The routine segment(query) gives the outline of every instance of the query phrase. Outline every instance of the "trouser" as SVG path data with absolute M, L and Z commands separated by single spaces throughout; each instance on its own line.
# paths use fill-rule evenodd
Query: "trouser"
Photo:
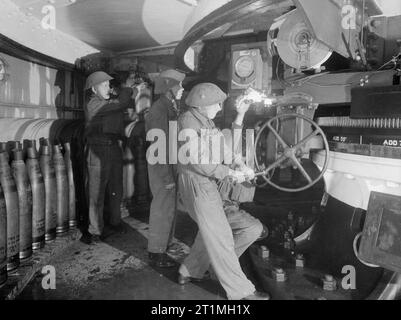
M 223 203 L 219 194 L 216 183 L 212 182 L 205 178 L 189 173 L 181 173 L 179 177 L 179 193 L 190 216 L 198 225 L 199 231 L 189 254 L 179 272 L 189 272 L 183 276 L 190 276 L 196 278 L 202 278 L 211 264 L 221 284 L 226 292 L 228 299 L 235 300 L 243 298 L 254 293 L 255 288 L 242 271 L 238 258 L 262 233 L 263 227 L 259 220 L 252 217 L 244 211 L 238 210 L 238 207 L 227 207 L 225 212 L 223 208 Z
M 148 248 L 148 252 L 155 253 L 164 253 L 168 246 L 174 236 L 176 215 L 176 196 L 177 191 L 176 187 L 170 190 L 165 189 L 165 181 L 163 180 L 163 176 L 159 170 L 164 168 L 157 166 L 148 165 L 148 171 L 150 187 L 153 197 L 150 209 L 149 225 Z
M 104 202 L 106 197 L 108 202 L 109 223 L 113 226 L 118 226 L 121 222 L 121 213 L 120 208 L 123 192 L 123 187 L 122 183 L 123 179 L 122 151 L 118 143 L 114 142 L 109 144 L 96 143 L 91 143 L 87 145 L 87 168 L 89 212 L 89 232 L 94 235 L 101 235 L 104 227 Z

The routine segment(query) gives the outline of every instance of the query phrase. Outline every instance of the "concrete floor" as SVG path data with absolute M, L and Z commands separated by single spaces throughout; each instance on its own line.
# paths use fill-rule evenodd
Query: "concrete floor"
M 110 300 L 218 300 L 226 298 L 224 290 L 215 278 L 199 284 L 188 284 L 182 287 L 176 283 L 177 273 L 177 268 L 169 269 L 155 269 L 148 264 L 147 254 L 148 210 L 133 210 L 130 217 L 124 219 L 127 226 L 127 233 L 122 235 L 114 235 L 110 237 L 103 243 L 88 246 L 78 241 L 73 242 L 70 247 L 50 261 L 56 271 L 56 290 L 43 290 L 41 283 L 43 275 L 39 274 L 26 288 L 18 299 L 51 300 L 68 300 L 72 299 L 87 300 L 105 299 Z M 273 212 L 286 215 L 292 204 L 299 208 L 305 204 L 296 201 L 309 198 L 304 195 L 279 193 L 275 191 L 265 194 L 259 190 L 256 198 L 263 199 L 263 201 L 245 208 L 268 226 L 270 221 L 264 220 Z M 172 255 L 178 261 L 182 261 L 188 252 L 197 231 L 197 226 L 186 213 L 180 213 L 177 220 L 176 233 L 178 252 Z M 245 272 L 258 289 L 260 288 L 246 269 L 246 259 L 241 258 L 241 262 Z M 311 197 L 305 206 L 310 207 Z
M 52 264 L 56 270 L 56 290 L 44 290 L 41 285 L 42 277 L 41 273 L 31 282 L 19 297 L 19 299 L 50 300 L 68 300 L 72 299 L 87 300 L 214 300 L 225 299 L 224 291 L 216 280 L 208 280 L 201 284 L 190 284 L 183 286 L 176 284 L 177 269 L 159 269 L 149 266 L 147 258 L 147 224 L 128 217 L 125 221 L 127 228 L 127 233 L 122 235 L 117 234 L 107 238 L 105 242 L 89 246 L 77 241 L 61 254 L 53 259 Z M 182 260 L 188 250 L 187 245 L 177 242 L 176 247 L 181 248 L 175 257 L 178 261 Z

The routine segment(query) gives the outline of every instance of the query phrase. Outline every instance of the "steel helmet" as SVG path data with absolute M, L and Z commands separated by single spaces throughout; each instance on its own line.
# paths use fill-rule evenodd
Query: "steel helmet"
M 227 95 L 216 85 L 212 83 L 202 83 L 193 87 L 189 93 L 185 101 L 188 106 L 195 107 L 203 107 L 210 106 L 215 104 L 224 102 L 227 98 Z
M 93 87 L 94 86 L 99 84 L 105 81 L 108 81 L 113 79 L 113 77 L 102 71 L 97 71 L 88 76 L 88 77 L 86 81 L 85 90 L 87 90 Z
M 156 78 L 155 83 L 155 94 L 161 94 L 166 92 L 172 88 L 176 85 L 177 85 L 185 79 L 185 74 L 173 69 L 169 69 L 160 73 L 158 77 Z

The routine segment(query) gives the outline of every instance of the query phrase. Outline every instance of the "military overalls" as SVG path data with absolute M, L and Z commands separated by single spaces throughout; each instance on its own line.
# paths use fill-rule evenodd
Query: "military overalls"
M 109 213 L 109 223 L 113 226 L 119 225 L 121 221 L 121 215 L 120 208 L 123 191 L 122 151 L 119 142 L 122 138 L 124 134 L 124 112 L 131 104 L 132 88 L 124 88 L 121 92 L 118 100 L 105 100 L 94 94 L 85 109 L 85 118 L 86 122 L 85 131 L 85 135 L 87 143 L 86 155 L 87 165 L 87 174 L 89 210 L 89 232 L 93 235 L 101 236 L 104 226 L 103 212 L 105 197 L 108 201 Z
M 178 162 L 178 189 L 182 200 L 187 211 L 193 220 L 197 222 L 199 231 L 191 250 L 180 269 L 182 275 L 195 278 L 202 278 L 211 263 L 215 272 L 229 299 L 241 299 L 255 292 L 255 288 L 242 271 L 238 258 L 262 233 L 263 227 L 259 220 L 255 219 L 245 212 L 233 207 L 226 207 L 226 212 L 224 211 L 222 198 L 219 192 L 217 181 L 222 180 L 229 175 L 229 167 L 222 164 L 190 164 L 184 165 Z M 211 129 L 215 128 L 213 121 L 204 116 L 196 108 L 193 108 L 181 115 L 178 121 L 179 130 L 188 129 L 193 129 L 200 133 L 200 129 Z
M 148 247 L 148 252 L 153 253 L 164 253 L 174 234 L 174 229 L 176 214 L 176 195 L 177 189 L 175 185 L 171 189 L 167 190 L 166 186 L 176 184 L 177 178 L 176 166 L 169 163 L 168 153 L 169 147 L 169 121 L 177 121 L 178 115 L 178 110 L 174 100 L 169 100 L 165 95 L 161 95 L 160 99 L 155 102 L 150 108 L 148 113 L 145 117 L 146 125 L 146 131 L 154 129 L 160 129 L 165 133 L 166 139 L 166 157 L 167 155 L 166 164 L 148 164 L 148 171 L 150 186 L 153 198 L 150 209 Z

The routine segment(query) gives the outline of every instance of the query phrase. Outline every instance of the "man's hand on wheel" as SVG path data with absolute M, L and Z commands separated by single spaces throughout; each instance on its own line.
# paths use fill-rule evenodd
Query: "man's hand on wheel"
M 229 175 L 230 176 L 228 176 L 231 182 L 236 183 L 243 183 L 247 181 L 253 180 L 255 177 L 255 172 L 250 168 L 245 166 L 239 170 L 230 170 Z
M 246 177 L 247 180 L 253 180 L 255 178 L 255 174 L 254 170 L 249 167 L 245 166 L 244 166 L 240 168 L 240 171 L 243 172 Z

